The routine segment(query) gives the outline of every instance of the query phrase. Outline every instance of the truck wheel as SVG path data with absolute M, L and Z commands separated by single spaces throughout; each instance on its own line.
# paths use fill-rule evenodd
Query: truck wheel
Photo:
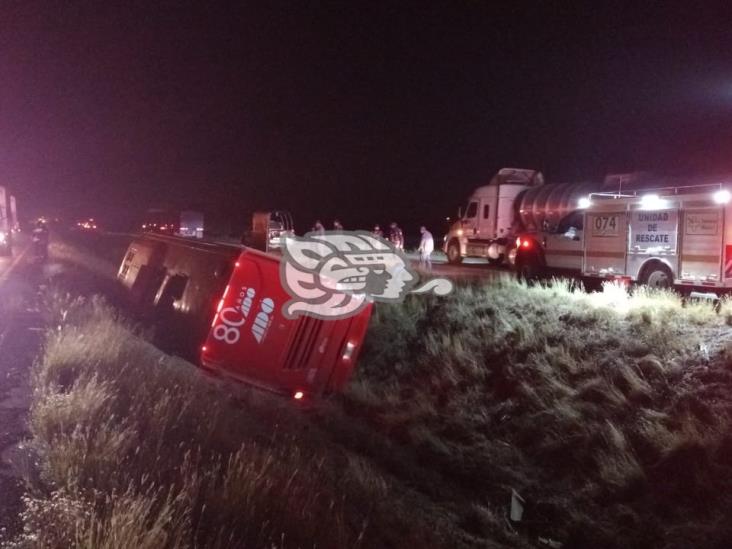
M 453 240 L 449 243 L 447 251 L 447 259 L 450 264 L 460 264 L 463 259 L 460 252 L 460 246 L 458 242 Z
M 497 258 L 487 258 L 488 262 L 491 266 L 498 266 L 504 263 L 504 257 L 505 256 L 501 255 Z
M 664 289 L 673 288 L 673 274 L 667 266 L 660 262 L 653 262 L 644 268 L 642 276 L 640 278 L 640 282 L 645 285 L 652 288 Z
M 532 254 L 533 255 L 519 255 L 516 259 L 516 275 L 517 279 L 526 282 L 534 281 L 540 278 L 543 270 L 538 257 Z

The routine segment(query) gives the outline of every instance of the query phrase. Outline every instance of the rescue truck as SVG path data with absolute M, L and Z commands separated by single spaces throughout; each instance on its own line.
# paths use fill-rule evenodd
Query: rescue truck
M 655 287 L 667 288 L 675 285 L 714 288 L 732 288 L 732 212 L 730 188 L 721 182 L 650 189 L 625 194 L 595 193 L 588 195 L 585 213 L 585 236 L 582 248 L 582 275 L 590 277 L 627 279 Z
M 131 243 L 119 269 L 118 278 L 127 290 L 133 308 L 156 329 L 158 344 L 166 350 L 177 353 L 197 363 L 209 373 L 227 377 L 301 400 L 339 391 L 344 387 L 354 369 L 365 335 L 371 312 L 370 306 L 353 317 L 325 321 L 304 315 L 294 319 L 284 318 L 281 306 L 291 298 L 280 283 L 280 256 L 233 244 L 205 242 L 180 237 L 147 233 L 139 236 Z
M 641 180 L 632 188 L 622 188 L 612 175 L 603 184 L 604 190 L 582 193 L 588 187 L 573 186 L 566 200 L 548 185 L 546 200 L 538 197 L 536 201 L 545 205 L 532 207 L 527 201 L 534 191 L 527 192 L 519 211 L 528 222 L 529 216 L 535 226 L 543 226 L 543 230 L 525 231 L 519 234 L 516 241 L 515 267 L 518 275 L 526 279 L 535 278 L 545 272 L 562 270 L 589 278 L 634 282 L 660 288 L 679 286 L 716 288 L 732 288 L 732 233 L 729 186 L 716 182 L 700 182 L 658 187 L 659 180 Z M 560 221 L 556 224 L 549 218 L 550 214 Z

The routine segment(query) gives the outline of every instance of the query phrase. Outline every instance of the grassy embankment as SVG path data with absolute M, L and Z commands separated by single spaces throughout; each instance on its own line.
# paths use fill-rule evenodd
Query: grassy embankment
M 205 381 L 191 366 L 159 353 L 101 301 L 51 301 L 54 326 L 34 375 L 35 392 L 31 423 L 40 469 L 25 512 L 26 536 L 17 546 L 88 547 L 376 547 L 537 546 L 561 543 L 565 547 L 654 547 L 723 546 L 732 536 L 728 513 L 732 500 L 732 379 L 728 332 L 732 313 L 726 302 L 717 315 L 708 304 L 684 304 L 673 294 L 638 291 L 631 297 L 613 286 L 598 294 L 583 294 L 557 282 L 551 287 L 527 287 L 506 280 L 463 289 L 446 299 L 417 297 L 400 306 L 377 306 L 358 374 L 347 393 L 306 414 L 290 410 L 286 403 L 244 389 L 235 400 L 227 388 Z M 525 519 L 515 524 L 505 518 L 512 489 L 526 499 Z

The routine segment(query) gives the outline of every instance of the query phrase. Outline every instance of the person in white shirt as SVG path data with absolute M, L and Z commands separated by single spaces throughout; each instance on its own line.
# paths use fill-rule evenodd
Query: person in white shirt
M 425 268 L 430 271 L 432 270 L 431 258 L 431 254 L 434 250 L 434 240 L 432 234 L 427 230 L 425 226 L 420 226 L 421 239 L 419 248 L 420 258 L 420 267 Z

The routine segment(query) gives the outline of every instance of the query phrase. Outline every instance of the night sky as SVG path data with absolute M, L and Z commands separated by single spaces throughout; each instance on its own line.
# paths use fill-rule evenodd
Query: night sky
M 113 228 L 130 224 L 151 206 L 200 207 L 221 223 L 247 225 L 252 209 L 268 207 L 292 210 L 302 230 L 319 217 L 328 225 L 338 216 L 349 229 L 398 220 L 412 233 L 424 221 L 440 232 L 440 220 L 456 211 L 471 190 L 503 166 L 538 168 L 551 180 L 573 180 L 643 169 L 665 173 L 732 172 L 732 17 L 690 4 L 687 10 L 631 9 L 616 2 L 602 9 L 597 2 L 582 10 L 558 7 L 560 3 L 531 3 L 544 8 L 497 7 L 488 2 L 402 3 L 238 3 L 186 8 L 179 4 L 119 3 L 16 2 L 3 2 L 0 12 L 0 179 L 17 193 L 23 213 L 97 217 Z

